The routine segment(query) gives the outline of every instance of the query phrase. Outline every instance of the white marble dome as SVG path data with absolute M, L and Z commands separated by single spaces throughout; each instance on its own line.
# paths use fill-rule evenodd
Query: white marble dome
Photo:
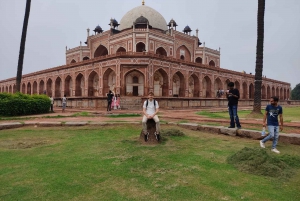
M 128 12 L 124 15 L 120 22 L 119 30 L 130 28 L 133 26 L 133 22 L 139 17 L 142 16 L 148 19 L 149 20 L 149 24 L 154 28 L 160 29 L 163 30 L 167 30 L 167 23 L 163 16 L 158 12 L 149 6 L 143 5 L 134 8 Z

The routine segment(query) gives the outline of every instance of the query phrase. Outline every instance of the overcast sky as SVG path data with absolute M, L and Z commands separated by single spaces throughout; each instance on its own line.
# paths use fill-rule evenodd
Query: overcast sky
M 114 18 L 119 22 L 126 13 L 133 8 L 141 5 L 142 0 L 32 0 L 27 35 L 23 72 L 25 74 L 65 64 L 65 47 L 72 48 L 79 46 L 80 42 L 86 41 L 87 33 L 86 28 L 94 29 L 99 24 L 104 30 L 108 30 L 110 18 Z M 193 30 L 192 34 L 195 35 L 195 31 L 198 27 L 201 42 L 205 42 L 207 47 L 214 49 L 221 47 L 221 68 L 224 68 L 237 71 L 255 72 L 257 25 L 257 0 L 145 0 L 146 4 L 161 13 L 168 23 L 173 18 L 179 25 L 176 29 L 181 31 L 187 24 Z M 300 0 L 266 0 L 265 21 L 264 66 L 263 74 L 270 78 L 291 83 L 293 89 L 300 81 Z M 0 0 L 0 24 L 1 28 L 0 35 L 0 80 L 16 76 L 20 42 L 25 10 L 26 0 Z

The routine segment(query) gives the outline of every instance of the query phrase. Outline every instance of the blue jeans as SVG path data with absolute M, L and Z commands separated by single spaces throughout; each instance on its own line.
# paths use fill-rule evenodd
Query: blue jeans
M 262 140 L 263 144 L 264 143 L 272 138 L 273 138 L 273 142 L 272 149 L 276 148 L 277 142 L 278 142 L 279 134 L 279 126 L 272 126 L 268 125 L 268 127 L 269 135 Z
M 228 107 L 230 118 L 230 125 L 231 127 L 235 127 L 235 123 L 237 127 L 241 127 L 239 120 L 239 118 L 237 114 L 237 110 L 238 106 L 236 105 L 232 105 L 228 106 Z

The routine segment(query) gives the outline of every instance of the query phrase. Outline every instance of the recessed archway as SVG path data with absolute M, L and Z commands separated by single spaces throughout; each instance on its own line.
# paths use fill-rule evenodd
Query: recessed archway
M 88 81 L 88 96 L 98 96 L 99 84 L 99 75 L 94 71 L 92 71 L 89 76 Z
M 136 44 L 136 52 L 142 52 L 146 51 L 146 48 L 144 43 L 142 42 L 140 42 Z
M 96 50 L 94 54 L 94 58 L 102 56 L 108 55 L 108 51 L 106 47 L 102 45 L 100 45 Z
M 84 96 L 84 92 L 85 84 L 84 76 L 80 73 L 79 73 L 76 78 L 75 89 L 75 96 Z
M 191 97 L 199 97 L 200 95 L 200 85 L 199 78 L 194 74 L 193 74 L 189 77 L 188 84 L 188 94 L 189 92 L 188 96 Z
M 48 96 L 52 96 L 53 95 L 52 92 L 52 82 L 53 84 L 52 79 L 49 78 L 46 85 L 46 93 Z
M 248 87 L 246 82 L 244 82 L 242 86 L 243 86 L 243 93 L 242 98 L 244 99 L 248 99 L 247 95 L 248 93 Z
M 22 85 L 22 93 L 25 94 L 26 88 L 26 86 L 24 82 Z M 8 92 L 8 88 L 7 87 L 6 92 Z
M 125 94 L 128 96 L 144 96 L 144 81 L 145 79 L 143 73 L 137 70 L 133 70 L 125 74 L 126 89 Z
M 265 98 L 270 99 L 271 95 L 271 90 L 269 84 L 267 87 L 267 97 Z
M 72 96 L 72 92 L 73 86 L 72 78 L 69 74 L 65 79 L 64 94 L 65 95 L 68 97 Z
M 263 84 L 261 88 L 261 97 L 262 99 L 266 99 L 266 88 Z
M 90 58 L 86 56 L 86 57 L 83 58 L 83 61 L 89 60 Z
M 209 63 L 209 66 L 215 67 L 215 63 L 212 59 Z
M 154 96 L 161 96 L 165 97 L 168 96 L 168 85 L 169 87 L 168 74 L 162 69 L 158 69 L 154 74 L 153 83 L 154 81 L 153 87 L 154 85 Z
M 123 47 L 119 47 L 117 51 L 115 52 L 118 53 L 125 53 L 126 51 L 127 50 Z
M 76 60 L 75 59 L 71 59 L 73 60 L 69 63 L 73 64 L 71 63 L 76 63 Z
M 195 61 L 197 63 L 201 63 L 202 65 L 202 58 L 201 57 L 197 57 Z
M 10 84 L 9 89 L 9 93 L 12 93 L 12 86 Z
M 56 81 L 55 82 L 55 97 L 62 97 L 61 90 L 62 92 L 62 81 L 60 77 L 57 77 Z
M 219 95 L 220 98 L 220 94 L 218 94 L 217 94 L 218 90 L 223 90 L 224 88 L 221 80 L 219 79 L 221 78 L 217 78 L 216 80 L 215 78 L 214 85 L 214 92 L 216 95 L 217 98 L 218 96 Z
M 103 75 L 103 90 L 104 94 L 108 93 L 110 89 L 113 92 L 117 91 L 116 90 L 116 75 L 115 71 L 114 71 L 110 68 L 108 68 Z
M 212 97 L 211 86 L 212 85 L 211 80 L 208 76 L 205 76 L 202 81 L 202 87 L 203 85 L 202 94 L 203 92 L 202 96 L 205 98 L 210 98 Z
M 156 54 L 164 56 L 167 56 L 167 52 L 166 51 L 163 47 L 159 47 L 158 49 L 157 47 Z
M 35 80 L 33 83 L 33 94 L 37 94 L 38 93 L 37 89 L 38 91 L 37 86 L 37 82 Z
M 178 71 L 178 72 L 175 73 L 172 78 L 173 82 L 173 95 L 180 97 L 185 97 L 185 82 L 184 77 L 182 73 Z
M 39 94 L 46 94 L 45 91 L 45 84 L 43 80 L 41 80 L 39 86 Z
M 179 47 L 176 52 L 176 58 L 179 59 L 184 60 L 190 62 L 191 62 L 191 54 L 187 47 L 184 45 L 183 45 Z
M 249 86 L 249 99 L 253 99 L 254 97 L 254 86 L 252 82 Z

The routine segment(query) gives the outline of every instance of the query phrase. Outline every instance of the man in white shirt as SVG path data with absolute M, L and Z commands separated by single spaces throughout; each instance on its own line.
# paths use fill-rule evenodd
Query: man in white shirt
M 54 100 L 52 96 L 50 96 L 51 105 L 50 106 L 51 112 L 53 112 L 53 110 Z
M 156 125 L 156 132 L 154 133 L 158 142 L 160 139 L 160 126 L 159 119 L 157 115 L 157 114 L 159 110 L 159 106 L 157 101 L 153 99 L 154 95 L 153 92 L 149 92 L 148 95 L 148 99 L 144 102 L 143 107 L 143 113 L 144 115 L 142 121 L 143 128 L 143 132 L 145 136 L 145 141 L 149 140 L 148 139 L 149 133 L 147 130 L 147 123 L 148 119 L 152 119 L 155 121 Z
M 64 97 L 62 99 L 62 111 L 64 114 L 65 111 L 67 99 L 65 94 Z

